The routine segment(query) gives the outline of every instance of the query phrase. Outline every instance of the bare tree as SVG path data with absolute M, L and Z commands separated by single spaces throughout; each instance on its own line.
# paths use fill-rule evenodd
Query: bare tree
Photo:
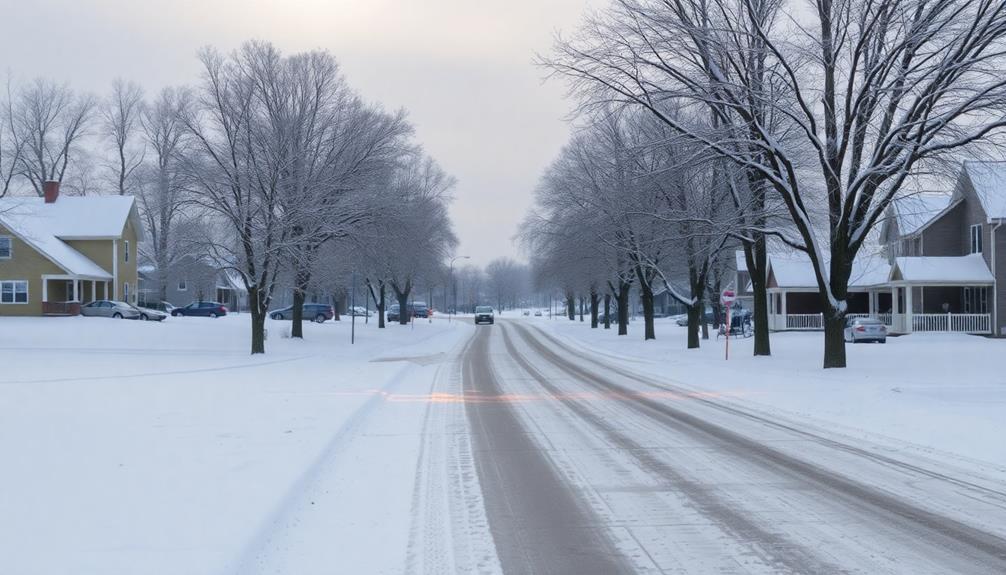
M 46 79 L 38 78 L 12 91 L 8 107 L 8 124 L 13 148 L 18 150 L 16 174 L 26 179 L 37 194 L 42 195 L 42 182 L 49 180 L 62 181 L 76 160 L 77 147 L 89 127 L 95 106 L 95 99 L 88 95 L 76 94 L 67 85 L 59 85 Z
M 143 121 L 144 109 L 143 91 L 138 84 L 117 79 L 113 83 L 111 93 L 100 109 L 101 127 L 104 137 L 112 144 L 114 159 L 109 167 L 116 191 L 120 196 L 134 193 L 133 176 L 143 163 L 144 149 L 140 135 Z

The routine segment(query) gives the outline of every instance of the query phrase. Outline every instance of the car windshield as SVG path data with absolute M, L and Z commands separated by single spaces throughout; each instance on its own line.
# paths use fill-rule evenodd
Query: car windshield
M 487 306 L 480 306 L 476 308 L 476 313 L 490 313 L 492 312 L 492 308 Z

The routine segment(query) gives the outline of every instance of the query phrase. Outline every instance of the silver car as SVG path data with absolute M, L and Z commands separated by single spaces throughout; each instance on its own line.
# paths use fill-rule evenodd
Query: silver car
M 139 314 L 138 319 L 142 321 L 164 321 L 168 316 L 168 314 L 162 311 L 156 309 L 144 307 L 139 307 L 129 306 L 134 308 Z
M 93 317 L 106 317 L 118 319 L 139 319 L 141 314 L 138 309 L 125 302 L 106 300 L 96 300 L 81 307 L 81 315 Z
M 887 328 L 885 324 L 877 319 L 873 318 L 866 318 L 856 317 L 847 319 L 844 336 L 846 342 L 854 343 L 865 342 L 873 342 L 886 343 L 887 333 Z

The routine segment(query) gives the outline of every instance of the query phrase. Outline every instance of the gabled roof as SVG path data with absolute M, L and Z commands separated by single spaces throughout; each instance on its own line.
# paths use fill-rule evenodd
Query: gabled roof
M 940 216 L 959 203 L 961 199 L 955 197 L 953 193 L 948 191 L 927 191 L 908 194 L 896 198 L 892 204 L 893 213 L 897 223 L 899 234 L 903 237 L 913 235 L 921 231 Z
M 111 275 L 91 260 L 67 244 L 66 240 L 111 239 L 120 239 L 129 218 L 136 217 L 134 197 L 126 196 L 91 196 L 87 197 L 61 197 L 52 203 L 45 203 L 43 198 L 12 197 L 0 199 L 0 223 L 36 250 L 70 274 L 97 279 L 111 279 Z M 142 233 L 142 226 L 135 225 L 138 236 Z
M 890 281 L 903 281 L 911 283 L 962 284 L 991 284 L 995 281 L 981 253 L 971 255 L 951 257 L 897 257 L 890 273 Z
M 969 177 L 986 216 L 991 219 L 1006 218 L 1006 162 L 988 161 L 965 161 L 964 170 Z
M 817 289 L 817 283 L 812 264 L 807 256 L 791 255 L 770 255 L 768 264 L 769 272 L 775 280 L 775 287 L 796 289 L 803 288 L 810 288 Z M 881 285 L 887 282 L 890 270 L 890 266 L 884 258 L 868 256 L 861 256 L 854 262 L 849 284 L 850 288 L 859 289 Z

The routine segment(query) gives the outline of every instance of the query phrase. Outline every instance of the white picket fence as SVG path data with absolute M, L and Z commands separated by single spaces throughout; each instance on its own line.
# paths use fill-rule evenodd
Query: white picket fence
M 948 314 L 912 314 L 912 332 L 948 332 L 978 334 L 986 334 L 991 333 L 991 314 L 963 314 L 952 313 Z M 785 318 L 785 330 L 824 330 L 823 314 L 787 314 Z M 897 321 L 897 331 L 905 331 L 906 316 L 902 314 L 895 315 L 890 313 L 874 314 L 857 313 L 846 315 L 851 318 L 876 318 L 888 326 L 894 326 Z
M 991 314 L 966 314 L 942 313 L 940 314 L 912 314 L 912 330 L 919 332 L 949 332 L 979 334 L 991 333 Z
M 823 330 L 824 326 L 822 314 L 788 314 L 786 317 L 786 330 Z

